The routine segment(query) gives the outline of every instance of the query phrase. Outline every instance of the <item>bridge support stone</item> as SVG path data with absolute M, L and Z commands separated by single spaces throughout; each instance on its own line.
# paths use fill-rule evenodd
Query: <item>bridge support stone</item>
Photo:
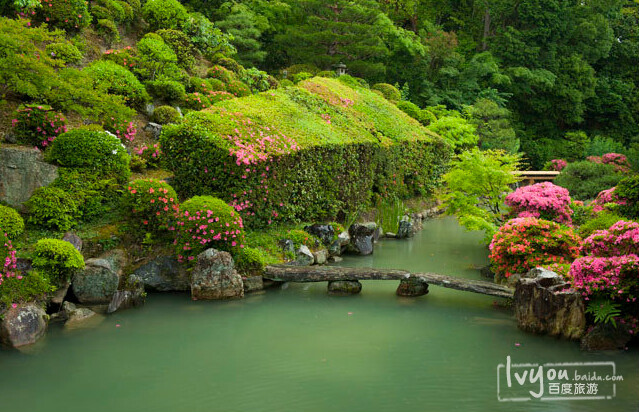
M 415 277 L 409 277 L 411 278 L 401 280 L 396 292 L 397 296 L 410 297 L 415 297 L 422 296 L 428 294 L 428 289 L 429 285 L 423 279 Z
M 362 284 L 357 280 L 353 281 L 349 280 L 340 280 L 336 281 L 328 281 L 328 294 L 333 295 L 351 295 L 360 293 L 362 288 Z

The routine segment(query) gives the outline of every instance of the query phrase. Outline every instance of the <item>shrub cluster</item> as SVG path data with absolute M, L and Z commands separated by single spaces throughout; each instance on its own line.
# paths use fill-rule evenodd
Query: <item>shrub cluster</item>
M 162 125 L 174 123 L 178 123 L 181 119 L 181 116 L 177 109 L 171 106 L 158 106 L 153 112 L 151 119 L 154 122 Z
M 148 0 L 145 4 L 142 10 L 143 17 L 150 27 L 151 31 L 154 31 L 162 29 L 179 29 L 185 26 L 188 16 L 188 12 L 180 2 L 176 0 Z
M 639 223 L 620 220 L 613 224 L 608 229 L 596 231 L 583 241 L 582 252 L 585 255 L 591 255 L 601 257 L 621 256 L 630 254 L 639 255 Z
M 616 172 L 615 166 L 608 164 L 600 164 L 587 161 L 580 161 L 582 162 L 569 163 L 555 180 L 554 183 L 569 190 L 572 197 L 579 200 L 585 200 L 594 199 L 597 194 L 604 190 L 616 185 L 622 179 L 622 175 Z
M 593 202 L 590 203 L 593 208 L 593 212 L 598 213 L 602 211 L 607 207 L 605 206 L 611 204 L 622 205 L 626 205 L 626 200 L 619 197 L 616 192 L 616 186 L 606 190 L 601 191 L 597 196 Z
M 70 31 L 77 31 L 88 26 L 92 22 L 92 17 L 89 13 L 87 0 L 42 0 L 42 7 L 38 8 L 38 17 L 41 21 L 45 22 L 54 27 Z
M 377 83 L 371 87 L 371 90 L 377 90 L 381 92 L 384 98 L 394 103 L 400 102 L 401 98 L 401 92 L 394 86 L 390 84 L 382 83 Z
M 626 173 L 630 172 L 631 167 L 626 156 L 622 154 L 616 153 L 607 153 L 601 156 L 591 156 L 587 157 L 587 160 L 594 163 L 603 164 L 608 164 L 613 165 L 616 171 L 622 173 Z
M 66 231 L 77 224 L 80 217 L 79 207 L 72 194 L 56 187 L 43 187 L 36 190 L 29 200 L 25 204 L 29 215 L 28 222 L 44 228 L 61 231 Z
M 21 143 L 34 146 L 42 149 L 48 146 L 55 140 L 58 135 L 67 131 L 66 120 L 61 114 L 54 111 L 51 106 L 43 105 L 34 105 L 28 104 L 19 106 L 12 121 L 12 124 L 16 138 Z
M 579 256 L 581 240 L 571 229 L 554 222 L 530 217 L 512 219 L 502 226 L 495 235 L 490 245 L 490 258 L 495 270 L 507 277 L 517 273 L 525 273 L 532 268 L 554 264 L 563 264 L 570 263 Z
M 568 163 L 566 160 L 562 159 L 552 159 L 544 166 L 544 170 L 555 171 L 561 172 L 567 165 Z
M 238 212 L 222 200 L 209 196 L 196 196 L 181 204 L 176 226 L 177 233 L 175 243 L 179 261 L 191 262 L 203 251 L 211 247 L 237 254 L 239 250 L 244 248 L 244 237 L 243 222 Z
M 510 217 L 532 217 L 555 221 L 559 223 L 567 224 L 571 224 L 572 209 L 570 208 L 571 200 L 568 190 L 548 182 L 541 183 L 521 187 L 506 196 L 505 204 L 511 208 Z
M 616 188 L 614 193 L 618 198 L 623 200 L 626 203 L 619 207 L 620 213 L 632 219 L 639 219 L 639 174 L 635 174 L 635 175 L 627 177 L 620 181 Z

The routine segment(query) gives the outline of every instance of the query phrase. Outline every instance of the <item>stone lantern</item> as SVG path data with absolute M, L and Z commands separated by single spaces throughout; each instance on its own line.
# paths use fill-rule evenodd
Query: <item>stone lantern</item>
M 337 76 L 341 76 L 346 74 L 346 65 L 341 62 L 339 63 L 340 64 L 334 65 Z

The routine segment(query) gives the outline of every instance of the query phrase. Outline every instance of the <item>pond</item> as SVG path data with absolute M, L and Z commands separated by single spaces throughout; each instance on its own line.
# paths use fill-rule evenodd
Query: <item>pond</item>
M 0 411 L 92 411 L 250 412 L 381 411 L 560 411 L 637 412 L 639 408 L 639 354 L 636 349 L 623 353 L 583 354 L 576 343 L 519 332 L 510 312 L 493 306 L 493 298 L 431 286 L 430 295 L 418 298 L 397 298 L 394 293 L 398 282 L 368 281 L 358 296 L 334 297 L 326 295 L 326 284 L 292 284 L 235 302 L 192 302 L 187 294 L 151 294 L 143 308 L 110 315 L 92 329 L 68 330 L 59 325 L 52 325 L 45 339 L 26 351 L 0 351 Z M 505 363 L 508 355 L 514 363 L 613 362 L 624 381 L 617 382 L 613 399 L 545 401 L 535 399 L 522 404 L 497 401 L 497 366 Z M 344 259 L 343 265 L 372 266 L 434 272 L 477 279 L 479 273 L 471 267 L 487 263 L 487 250 L 478 243 L 480 236 L 464 232 L 452 219 L 431 220 L 414 239 L 406 241 L 384 241 L 377 245 L 374 256 Z

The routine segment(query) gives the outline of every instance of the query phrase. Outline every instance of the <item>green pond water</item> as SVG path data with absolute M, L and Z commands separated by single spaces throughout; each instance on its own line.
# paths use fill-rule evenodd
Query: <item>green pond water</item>
M 150 294 L 145 307 L 113 314 L 91 329 L 65 330 L 61 325 L 52 325 L 45 339 L 25 351 L 0 351 L 0 412 L 191 411 L 247 412 L 382 411 L 560 411 L 637 412 L 639 408 L 639 351 L 597 354 L 582 353 L 576 343 L 519 332 L 511 314 L 493 305 L 493 298 L 431 286 L 430 295 L 418 298 L 397 298 L 394 293 L 398 282 L 368 281 L 359 296 L 327 297 L 325 284 L 292 284 L 235 302 L 192 302 L 187 294 Z M 511 356 L 513 363 L 583 362 L 613 362 L 624 381 L 617 382 L 613 399 L 498 402 L 497 366 Z M 373 266 L 435 272 L 478 279 L 478 272 L 471 267 L 487 263 L 487 250 L 478 244 L 478 235 L 466 233 L 450 218 L 428 222 L 423 231 L 410 241 L 384 241 L 377 245 L 374 256 L 345 259 L 344 265 Z M 539 384 L 510 389 L 534 390 Z M 502 398 L 515 393 L 502 389 Z

